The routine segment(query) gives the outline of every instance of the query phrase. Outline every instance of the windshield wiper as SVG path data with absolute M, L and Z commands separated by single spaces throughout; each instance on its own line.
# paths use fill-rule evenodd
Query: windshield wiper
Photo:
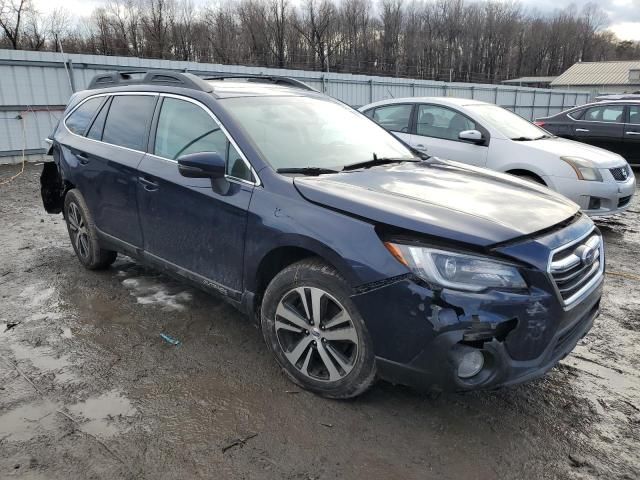
M 534 138 L 521 136 L 522 137 L 516 137 L 510 139 L 513 141 L 531 141 L 535 140 Z
M 277 173 L 286 174 L 301 174 L 311 176 L 315 176 L 325 174 L 339 173 L 339 170 L 332 169 L 320 167 L 312 167 L 300 167 L 280 168 L 276 170 Z
M 519 137 L 511 138 L 512 141 L 534 141 L 549 138 L 554 138 L 550 135 L 542 135 L 538 137 L 523 137 L 525 136 Z
M 376 166 L 394 163 L 411 162 L 418 162 L 423 161 L 419 159 L 383 157 L 378 157 L 374 152 L 372 160 L 364 161 L 351 164 L 344 166 L 343 170 L 345 171 L 357 169 L 362 168 L 368 168 Z

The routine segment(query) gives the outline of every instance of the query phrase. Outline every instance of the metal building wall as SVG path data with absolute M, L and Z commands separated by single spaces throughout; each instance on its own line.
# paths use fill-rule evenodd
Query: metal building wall
M 592 96 L 587 92 L 574 92 L 506 86 L 457 83 L 295 70 L 198 63 L 192 62 L 59 53 L 5 50 L 0 49 L 0 163 L 14 163 L 22 161 L 23 148 L 30 161 L 40 159 L 45 146 L 44 138 L 53 130 L 72 92 L 84 89 L 94 75 L 107 71 L 141 69 L 167 69 L 197 73 L 230 73 L 280 75 L 304 81 L 311 86 L 353 106 L 360 106 L 380 99 L 419 96 L 448 96 L 475 99 L 495 103 L 511 110 L 528 119 L 549 115 L 573 106 L 587 103 Z

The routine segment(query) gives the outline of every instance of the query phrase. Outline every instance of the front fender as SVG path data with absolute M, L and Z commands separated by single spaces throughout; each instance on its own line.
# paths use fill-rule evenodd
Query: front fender
M 284 195 L 257 188 L 252 198 L 248 220 L 245 250 L 244 286 L 248 291 L 256 291 L 258 270 L 263 259 L 276 248 L 292 247 L 305 249 L 322 258 L 334 266 L 352 288 L 406 273 L 406 268 L 391 256 L 376 233 L 374 224 L 363 219 L 352 217 L 314 204 L 305 200 L 292 188 Z

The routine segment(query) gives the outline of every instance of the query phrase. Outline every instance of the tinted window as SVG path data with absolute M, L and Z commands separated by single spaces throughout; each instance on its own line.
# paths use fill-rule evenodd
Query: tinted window
M 68 129 L 72 132 L 79 135 L 84 135 L 85 132 L 90 122 L 104 98 L 102 97 L 98 97 L 87 100 L 82 104 L 69 116 L 65 122 Z
M 106 102 L 102 107 L 99 113 L 96 117 L 86 136 L 89 138 L 96 140 L 101 140 L 108 109 L 109 102 Z
M 156 96 L 119 95 L 113 97 L 112 101 L 105 124 L 103 136 L 103 141 L 109 143 L 137 150 L 146 150 L 146 137 L 147 129 L 151 119 L 156 99 Z
M 585 109 L 580 109 L 582 110 L 576 110 L 567 114 L 570 118 L 572 118 L 576 120 L 582 119 L 583 116 L 585 112 Z
M 629 123 L 632 124 L 640 125 L 640 106 L 630 106 L 629 109 Z
M 227 138 L 213 119 L 202 108 L 189 102 L 171 98 L 165 98 L 162 107 L 158 123 L 154 148 L 154 153 L 159 156 L 170 159 L 176 159 L 182 155 L 200 152 L 216 152 L 224 157 L 226 153 Z
M 420 105 L 418 111 L 416 129 L 417 134 L 420 135 L 451 140 L 458 140 L 459 133 L 466 130 L 476 130 L 477 128 L 475 123 L 463 115 L 450 109 L 432 105 Z
M 608 106 L 604 106 L 594 107 L 587 109 L 582 119 L 586 121 L 594 121 L 612 123 L 621 123 L 623 119 L 624 106 L 620 105 L 612 105 Z
M 412 110 L 412 105 L 392 105 L 388 106 L 376 108 L 373 115 L 372 119 L 385 128 L 391 131 L 403 132 L 407 133 L 409 129 L 410 118 Z

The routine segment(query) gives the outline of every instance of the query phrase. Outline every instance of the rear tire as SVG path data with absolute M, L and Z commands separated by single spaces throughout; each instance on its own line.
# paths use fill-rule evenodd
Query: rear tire
M 104 269 L 108 267 L 116 260 L 117 252 L 104 249 L 100 246 L 94 221 L 82 195 L 77 189 L 73 189 L 66 193 L 64 204 L 64 214 L 71 242 L 77 257 L 82 265 L 91 270 L 95 270 Z
M 305 259 L 289 266 L 276 275 L 267 287 L 262 303 L 261 324 L 264 338 L 279 364 L 290 379 L 301 387 L 328 398 L 343 399 L 354 397 L 362 393 L 371 386 L 375 378 L 375 361 L 371 341 L 364 322 L 350 298 L 350 288 L 336 270 L 319 259 Z

